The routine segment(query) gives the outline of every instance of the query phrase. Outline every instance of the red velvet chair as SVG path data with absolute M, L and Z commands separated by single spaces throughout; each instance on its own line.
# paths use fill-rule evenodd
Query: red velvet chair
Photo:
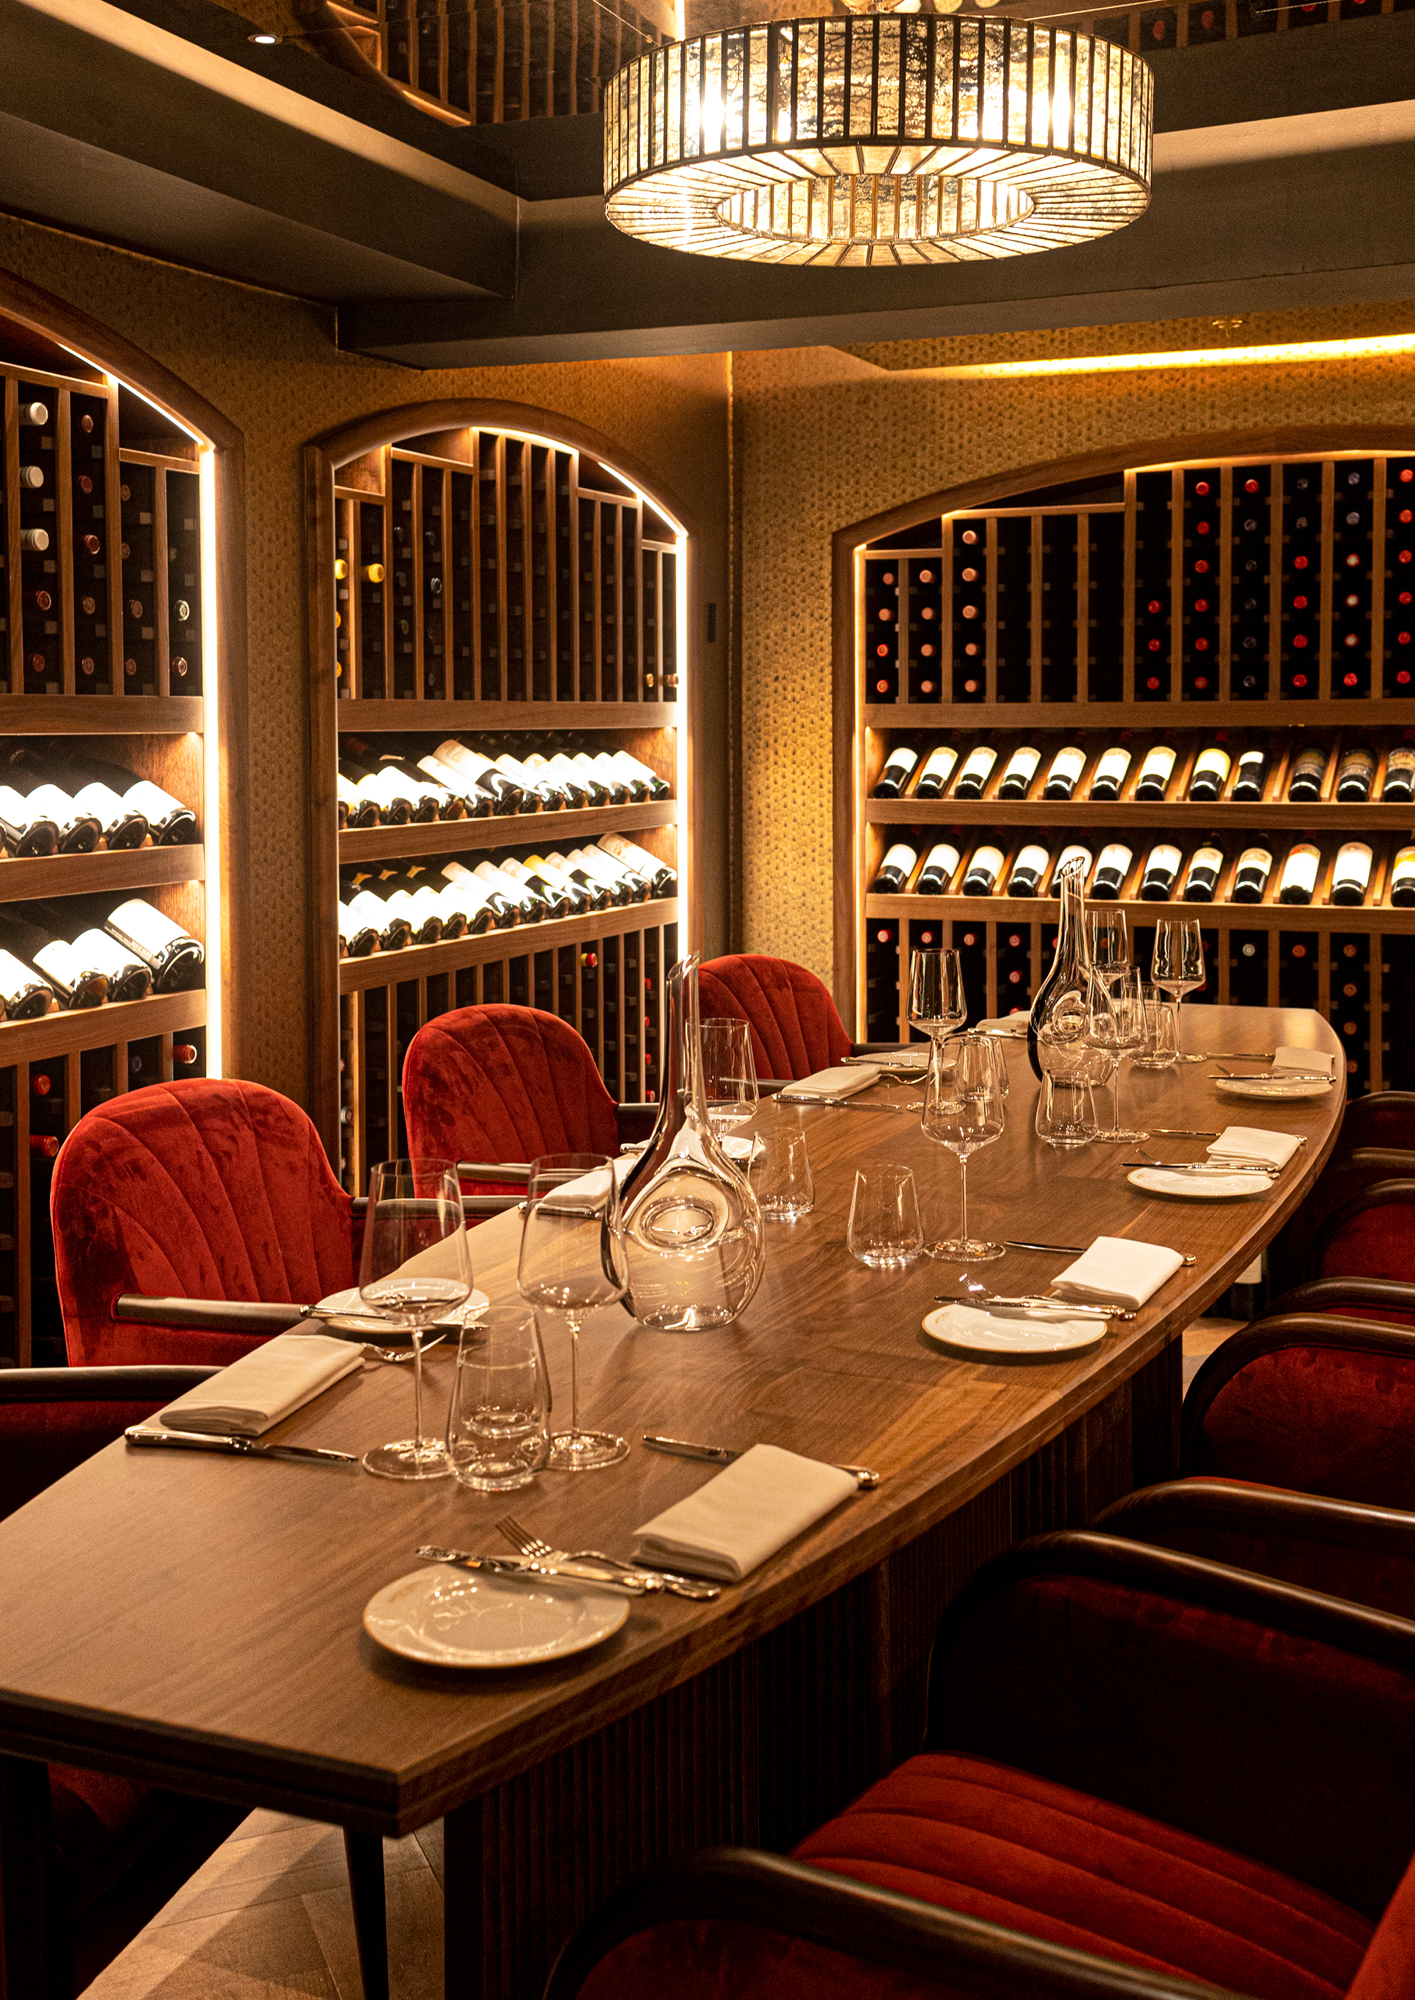
M 310 1303 L 355 1281 L 351 1201 L 334 1176 L 312 1122 L 300 1107 L 273 1090 L 248 1082 L 191 1079 L 136 1089 L 85 1115 L 70 1133 L 55 1163 L 51 1202 L 58 1285 L 70 1363 L 135 1363 L 166 1359 L 225 1365 L 279 1329 L 280 1315 L 254 1333 L 193 1324 L 182 1328 L 115 1318 L 114 1304 L 122 1293 L 209 1300 Z
M 1302 1284 L 1313 1276 L 1314 1247 L 1333 1218 L 1368 1191 L 1386 1181 L 1415 1179 L 1415 1152 L 1374 1146 L 1364 1146 L 1335 1154 L 1295 1212 L 1267 1249 L 1267 1274 L 1270 1291 L 1276 1296 Z M 1340 1240 L 1320 1252 L 1327 1268 L 1341 1269 L 1346 1258 Z
M 626 1139 L 646 1137 L 658 1116 L 658 1105 L 616 1105 L 602 1082 L 587 1043 L 571 1025 L 541 1010 L 491 1003 L 456 1010 L 427 1021 L 410 1042 L 403 1069 L 403 1107 L 412 1154 L 462 1161 L 465 1183 L 494 1185 L 524 1179 L 525 1167 L 539 1155 L 564 1152 L 615 1154 Z
M 736 954 L 703 963 L 699 975 L 699 1018 L 740 1018 L 751 1023 L 754 1057 L 760 1079 L 796 1080 L 835 1065 L 855 1048 L 846 1032 L 829 990 L 814 973 L 785 959 L 759 954 Z
M 0 1759 L 0 1872 L 6 1887 L 0 1902 L 0 1990 L 8 2000 L 31 2000 L 23 1972 L 28 1933 L 42 1907 L 49 1917 L 46 1957 L 57 1954 L 63 1992 L 78 1993 L 114 1958 L 245 1816 L 240 1808 L 159 1792 L 115 1774 Z M 0 1370 L 0 1518 L 8 1516 L 86 1458 L 212 1373 L 207 1367 Z
M 614 1894 L 566 1947 L 546 1987 L 546 2000 L 780 2000 L 963 2000 L 963 1996 L 1082 2000 L 1408 2000 L 1415 1987 L 1415 1799 L 1407 1780 L 1415 1745 L 1415 1624 L 1206 1562 L 1093 1534 L 1045 1536 L 985 1565 L 954 1602 L 935 1643 L 926 1747 L 799 1846 L 792 1859 L 724 1849 L 658 1870 Z

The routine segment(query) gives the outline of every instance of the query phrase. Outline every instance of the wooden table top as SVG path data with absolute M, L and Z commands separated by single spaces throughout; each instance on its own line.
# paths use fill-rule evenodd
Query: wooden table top
M 540 1480 L 512 1495 L 474 1496 L 450 1480 L 409 1487 L 348 1470 L 109 1447 L 0 1526 L 0 1748 L 119 1769 L 185 1789 L 393 1834 L 409 1831 L 680 1683 L 869 1569 L 991 1484 L 1138 1370 L 1233 1281 L 1300 1199 L 1335 1142 L 1345 1081 L 1319 1100 L 1252 1105 L 1217 1097 L 1206 1066 L 1124 1076 L 1124 1115 L 1142 1124 L 1213 1128 L 1240 1122 L 1302 1133 L 1308 1141 L 1272 1193 L 1242 1201 L 1186 1201 L 1147 1196 L 1127 1185 L 1124 1146 L 1052 1152 L 1032 1134 L 1036 1092 L 1023 1047 L 1012 1048 L 1007 1133 L 970 1162 L 970 1223 L 975 1232 L 1083 1244 L 1102 1232 L 1166 1244 L 1197 1255 L 1136 1319 L 1071 1359 L 1000 1364 L 949 1357 L 926 1340 L 920 1322 L 958 1270 L 923 1258 L 906 1272 L 872 1272 L 848 1257 L 843 1240 L 855 1165 L 868 1160 L 912 1163 L 932 1234 L 955 1222 L 958 1166 L 908 1118 L 833 1108 L 802 1110 L 818 1190 L 815 1211 L 795 1225 L 769 1225 L 767 1276 L 747 1313 L 733 1328 L 695 1335 L 648 1331 L 614 1308 L 588 1324 L 583 1339 L 582 1420 L 624 1431 L 635 1447 L 619 1467 Z M 743 1447 L 755 1440 L 877 1468 L 886 1476 L 715 1603 L 635 1599 L 621 1632 L 599 1648 L 561 1663 L 493 1674 L 425 1669 L 388 1655 L 361 1633 L 361 1611 L 376 1590 L 414 1568 L 418 1543 L 498 1550 L 494 1522 L 508 1509 L 557 1546 L 630 1550 L 632 1529 L 713 1476 L 713 1468 L 646 1452 L 636 1442 L 644 1430 Z M 272 1434 L 359 1451 L 411 1428 L 409 1370 L 378 1366 L 348 1379 Z M 1292 1042 L 1339 1055 L 1332 1029 L 1312 1012 L 1192 1006 L 1183 1012 L 1188 1047 L 1261 1051 Z M 472 1236 L 475 1275 L 500 1311 L 521 1311 L 514 1295 L 515 1218 L 487 1223 Z M 998 1290 L 1042 1289 L 1069 1259 L 1014 1250 L 982 1272 Z M 427 1361 L 433 1424 L 444 1412 L 453 1359 L 446 1346 Z M 568 1412 L 567 1339 L 548 1329 L 559 1423 Z M 1204 1141 L 1165 1140 L 1169 1157 L 1202 1158 Z M 919 1095 L 896 1085 L 868 1097 Z

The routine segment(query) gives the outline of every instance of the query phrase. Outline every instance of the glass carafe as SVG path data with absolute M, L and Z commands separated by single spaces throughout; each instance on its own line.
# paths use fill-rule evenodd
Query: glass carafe
M 642 1324 L 670 1330 L 694 1330 L 733 1323 L 753 1298 L 764 1270 L 764 1231 L 759 1205 L 746 1179 L 723 1152 L 710 1127 L 704 1094 L 699 1043 L 698 954 L 688 955 L 667 976 L 668 1018 L 662 1104 L 652 1138 L 625 1180 L 621 1194 L 620 1229 L 629 1279 L 624 1305 Z
M 1041 1080 L 1044 1066 L 1038 1055 L 1038 1038 L 1063 1050 L 1079 1045 L 1090 1002 L 1090 971 L 1084 931 L 1084 866 L 1079 860 L 1062 871 L 1060 878 L 1060 923 L 1054 960 L 1034 999 L 1028 1021 L 1028 1054 L 1034 1074 Z

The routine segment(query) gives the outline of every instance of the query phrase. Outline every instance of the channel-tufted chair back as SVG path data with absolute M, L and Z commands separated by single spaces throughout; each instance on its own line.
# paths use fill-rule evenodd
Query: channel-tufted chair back
M 539 1155 L 560 1152 L 617 1153 L 620 1141 L 615 1105 L 599 1076 L 589 1047 L 573 1027 L 545 1011 L 512 1005 L 490 1004 L 459 1009 L 434 1018 L 420 1029 L 409 1046 L 403 1070 L 403 1104 L 412 1155 L 494 1163 L 534 1160 Z
M 754 1056 L 760 1077 L 797 1080 L 839 1063 L 852 1046 L 829 991 L 815 973 L 784 959 L 762 954 L 736 954 L 702 964 L 699 977 L 700 1018 L 744 1018 L 751 1024 Z
M 351 1201 L 334 1177 L 312 1122 L 298 1104 L 252 1082 L 190 1079 L 134 1090 L 85 1115 L 69 1135 L 55 1163 L 51 1203 L 58 1283 L 69 1363 L 229 1362 L 260 1342 L 249 1336 L 115 1320 L 112 1303 L 122 1294 L 308 1303 L 354 1282 Z

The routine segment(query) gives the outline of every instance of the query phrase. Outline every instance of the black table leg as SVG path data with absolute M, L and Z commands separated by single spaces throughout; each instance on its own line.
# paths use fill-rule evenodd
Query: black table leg
M 344 1839 L 364 2000 L 389 2000 L 386 1906 L 382 1837 L 344 1829 Z
M 73 2000 L 74 1978 L 55 1875 L 49 1774 L 45 1763 L 0 1755 L 0 1997 L 13 2000 Z

